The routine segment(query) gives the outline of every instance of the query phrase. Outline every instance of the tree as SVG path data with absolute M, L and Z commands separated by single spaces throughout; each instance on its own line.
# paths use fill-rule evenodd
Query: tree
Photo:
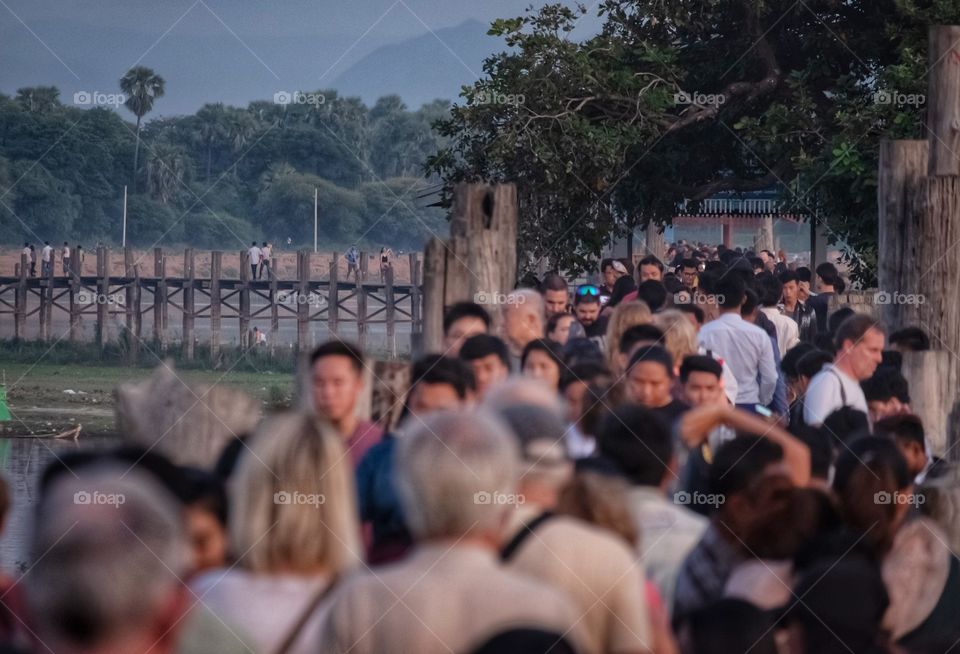
M 223 103 L 205 104 L 196 114 L 196 130 L 194 134 L 197 141 L 205 148 L 205 180 L 209 182 L 211 174 L 211 165 L 212 151 L 214 143 L 221 139 L 226 138 L 227 128 L 224 107 Z
M 16 101 L 22 106 L 30 112 L 47 113 L 60 106 L 59 97 L 59 89 L 53 86 L 39 86 L 22 88 L 17 90 Z
M 165 80 L 149 68 L 142 66 L 136 66 L 128 71 L 120 80 L 120 87 L 126 98 L 124 104 L 136 117 L 136 144 L 134 154 L 133 177 L 133 191 L 136 192 L 141 125 L 142 118 L 152 110 L 155 100 L 164 95 L 165 87 Z
M 167 204 L 182 188 L 188 175 L 191 163 L 185 151 L 181 147 L 165 143 L 158 143 L 151 150 L 147 164 L 147 186 L 151 197 L 163 204 Z
M 879 139 L 918 137 L 923 116 L 917 104 L 884 102 L 883 90 L 898 98 L 923 93 L 926 25 L 960 20 L 960 5 L 912 0 L 781 0 L 692 3 L 685 0 L 602 0 L 597 10 L 605 21 L 600 33 L 579 43 L 568 38 L 584 10 L 551 4 L 517 18 L 494 21 L 490 33 L 501 36 L 510 50 L 487 58 L 486 76 L 464 91 L 463 100 L 437 128 L 453 142 L 430 159 L 427 170 L 441 174 L 447 183 L 484 178 L 517 181 L 521 205 L 520 244 L 529 261 L 547 257 L 551 263 L 575 272 L 593 266 L 603 246 L 633 223 L 668 223 L 682 199 L 698 202 L 717 193 L 778 189 L 786 206 L 827 224 L 834 241 L 846 243 L 848 254 L 867 275 L 876 239 L 875 174 Z

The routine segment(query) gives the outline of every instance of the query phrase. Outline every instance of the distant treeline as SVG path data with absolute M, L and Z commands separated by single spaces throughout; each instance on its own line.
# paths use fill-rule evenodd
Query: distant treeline
M 423 162 L 442 145 L 430 124 L 448 112 L 449 103 L 441 99 L 410 112 L 397 96 L 385 96 L 369 108 L 358 98 L 340 98 L 335 91 L 285 95 L 251 103 L 246 109 L 209 103 L 192 115 L 156 119 L 143 124 L 136 172 L 134 166 L 137 129 L 110 107 L 79 108 L 94 101 L 87 97 L 61 100 L 55 87 L 21 88 L 13 98 L 0 94 L 0 243 L 44 240 L 89 243 L 97 240 L 118 243 L 121 233 L 123 185 L 128 185 L 128 243 L 135 245 L 190 243 L 200 247 L 236 249 L 253 239 L 296 244 L 313 244 L 314 188 L 319 190 L 320 241 L 328 246 L 388 244 L 397 248 L 419 248 L 432 231 L 443 229 L 444 215 L 440 209 L 415 208 L 415 197 L 424 187 Z

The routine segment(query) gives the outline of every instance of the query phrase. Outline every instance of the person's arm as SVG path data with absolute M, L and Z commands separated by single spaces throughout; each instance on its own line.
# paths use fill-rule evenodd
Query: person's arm
M 760 383 L 759 396 L 760 394 L 760 404 L 769 405 L 773 398 L 779 376 L 773 352 L 773 344 L 769 336 L 764 333 L 764 336 L 761 343 L 761 354 L 759 363 Z
M 831 413 L 842 405 L 841 395 L 835 375 L 826 374 L 822 375 L 818 374 L 810 383 L 804 396 L 804 412 L 803 417 L 806 424 L 818 428 Z
M 810 480 L 810 454 L 808 446 L 773 422 L 751 413 L 723 405 L 693 408 L 683 415 L 679 423 L 681 439 L 690 447 L 695 447 L 706 441 L 710 431 L 722 424 L 739 432 L 756 434 L 780 445 L 784 454 L 784 462 L 788 469 L 792 482 L 798 486 L 805 486 Z

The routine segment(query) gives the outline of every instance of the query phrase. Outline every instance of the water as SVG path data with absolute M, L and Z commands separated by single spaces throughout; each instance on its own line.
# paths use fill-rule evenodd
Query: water
M 110 437 L 89 437 L 85 439 L 82 435 L 79 441 L 37 438 L 0 438 L 0 468 L 9 488 L 11 506 L 0 539 L 0 569 L 18 579 L 29 567 L 28 542 L 34 508 L 37 501 L 39 478 L 48 464 L 66 453 L 83 448 L 102 448 L 117 444 L 118 439 Z

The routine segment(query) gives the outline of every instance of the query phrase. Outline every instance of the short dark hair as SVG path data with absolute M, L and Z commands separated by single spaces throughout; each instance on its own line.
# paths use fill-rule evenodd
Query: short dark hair
M 436 353 L 425 355 L 414 362 L 411 368 L 411 379 L 410 390 L 420 383 L 435 384 L 446 384 L 452 387 L 460 399 L 464 399 L 468 393 L 476 389 L 475 378 L 469 366 L 462 360 Z
M 665 349 L 657 345 L 650 345 L 641 347 L 633 354 L 627 367 L 627 371 L 631 369 L 640 362 L 652 362 L 657 363 L 663 366 L 671 378 L 674 376 L 673 367 L 673 359 L 669 352 Z
M 557 343 L 549 339 L 543 338 L 532 340 L 525 346 L 521 355 L 521 368 L 523 368 L 528 357 L 533 351 L 540 351 L 546 353 L 557 365 L 561 373 L 565 368 L 562 347 Z
M 587 361 L 580 361 L 565 369 L 561 379 L 559 388 L 562 391 L 568 386 L 576 382 L 581 382 L 588 385 L 595 382 L 601 378 L 610 377 L 610 372 L 606 365 L 599 361 L 585 360 Z
M 674 305 L 674 308 L 684 313 L 689 313 L 693 315 L 698 325 L 703 325 L 705 320 L 705 313 L 699 306 L 689 303 L 681 303 Z
M 657 343 L 661 342 L 664 337 L 663 331 L 658 327 L 652 324 L 638 324 L 630 327 L 620 336 L 619 352 L 623 354 L 628 354 L 638 342 L 651 341 Z
M 780 462 L 783 458 L 783 451 L 781 445 L 760 436 L 742 435 L 722 444 L 716 451 L 709 475 L 711 491 L 728 497 L 744 491 L 760 478 L 769 465 Z
M 653 313 L 665 305 L 667 298 L 667 292 L 666 288 L 662 282 L 655 280 L 647 280 L 639 284 L 637 291 L 637 298 L 645 302 Z
M 901 345 L 906 349 L 912 351 L 926 351 L 930 349 L 930 341 L 929 337 L 925 331 L 918 327 L 906 327 L 892 333 L 889 338 L 890 345 Z
M 816 348 L 812 348 L 797 360 L 796 365 L 796 369 L 799 376 L 811 378 L 822 370 L 824 366 L 832 362 L 834 357 L 832 353 Z
M 574 292 L 574 306 L 577 306 L 581 304 L 589 304 L 600 303 L 600 298 L 599 294 L 583 293 L 578 292 L 580 287 L 578 287 L 578 290 Z M 589 284 L 584 286 L 590 286 Z
M 821 429 L 833 442 L 847 445 L 869 435 L 869 422 L 867 414 L 850 406 L 843 406 L 832 412 L 823 422 Z
M 843 343 L 849 340 L 855 343 L 862 339 L 867 332 L 872 329 L 885 333 L 883 324 L 871 316 L 866 314 L 856 314 L 843 321 L 837 328 L 835 338 L 835 344 L 838 351 L 843 348 Z
M 664 270 L 664 265 L 656 256 L 652 255 L 648 255 L 639 260 L 637 267 L 637 271 L 641 266 L 650 265 L 656 266 L 662 273 Z
M 681 383 L 685 384 L 688 380 L 691 373 L 696 372 L 710 373 L 716 376 L 718 380 L 722 377 L 723 370 L 721 364 L 715 359 L 708 355 L 689 355 L 683 359 L 679 373 Z
M 566 280 L 559 274 L 555 272 L 551 272 L 546 274 L 540 285 L 540 292 L 542 294 L 549 290 L 569 292 L 569 286 Z
M 674 450 L 670 429 L 656 413 L 635 404 L 626 404 L 615 408 L 602 419 L 597 433 L 597 444 L 600 454 L 615 463 L 631 483 L 638 485 L 658 486 L 669 469 Z
M 909 403 L 909 397 L 908 382 L 897 368 L 882 365 L 878 367 L 870 378 L 863 380 L 860 384 L 867 401 L 888 401 L 896 396 L 901 402 Z
M 756 282 L 757 290 L 761 305 L 765 307 L 773 307 L 777 305 L 781 299 L 783 288 L 783 284 L 774 274 L 767 272 L 763 272 L 757 276 Z
M 741 315 L 750 315 L 756 310 L 759 303 L 759 298 L 757 293 L 751 288 L 747 287 L 744 294 L 744 300 L 740 310 Z
M 695 259 L 691 258 L 686 258 L 681 261 L 680 266 L 681 270 L 685 268 L 690 268 L 699 269 L 699 264 Z
M 448 308 L 444 315 L 443 322 L 443 330 L 445 334 L 455 322 L 465 317 L 474 317 L 483 321 L 488 331 L 493 323 L 490 314 L 481 306 L 473 302 L 463 301 L 454 304 Z
M 685 615 L 678 616 L 681 625 L 680 630 L 689 634 L 691 650 L 700 654 L 728 654 L 732 652 L 750 652 L 754 654 L 777 654 L 777 646 L 774 635 L 776 625 L 773 614 L 763 610 L 746 600 L 727 597 L 715 600 Z
M 508 348 L 505 342 L 498 337 L 488 334 L 478 334 L 466 339 L 462 345 L 459 354 L 460 359 L 467 362 L 477 360 L 492 355 L 496 355 L 504 364 L 508 368 L 510 368 L 510 361 Z
M 553 314 L 548 318 L 546 326 L 546 333 L 548 334 L 556 329 L 560 320 L 566 317 L 567 318 L 575 319 L 574 315 L 570 313 L 563 312 Z
M 918 416 L 909 414 L 885 417 L 874 424 L 874 434 L 879 437 L 916 443 L 922 448 L 926 446 L 925 432 L 922 420 Z
M 364 366 L 364 355 L 362 350 L 357 345 L 339 340 L 330 340 L 320 345 L 313 350 L 310 356 L 310 363 L 312 367 L 319 359 L 331 356 L 343 356 L 349 358 L 353 367 L 358 374 L 362 374 Z
M 798 367 L 798 363 L 801 357 L 815 348 L 812 344 L 804 342 L 800 342 L 786 352 L 782 358 L 780 368 L 786 377 L 795 379 L 799 376 Z
M 829 479 L 829 473 L 834 457 L 834 440 L 823 430 L 807 425 L 803 425 L 794 431 L 794 436 L 807 445 L 810 453 L 811 476 L 820 479 Z
M 845 306 L 839 308 L 831 314 L 829 316 L 827 322 L 827 331 L 835 334 L 840 324 L 848 318 L 852 316 L 856 313 L 850 306 Z
M 805 266 L 801 266 L 796 268 L 796 273 L 799 281 L 808 283 L 812 281 L 812 274 L 810 268 Z
M 836 266 L 828 262 L 820 263 L 816 268 L 816 273 L 823 281 L 825 285 L 836 286 L 840 281 L 840 276 Z
M 757 256 L 749 256 L 748 260 L 752 268 L 755 270 L 764 268 L 764 264 L 761 258 Z
M 778 276 L 778 278 L 781 284 L 785 285 L 790 282 L 795 282 L 799 283 L 801 281 L 797 272 L 788 269 L 781 272 Z
M 743 304 L 746 288 L 743 280 L 740 276 L 732 274 L 726 274 L 715 281 L 714 288 L 714 292 L 718 298 L 718 304 L 721 308 L 728 309 L 733 309 L 738 308 Z

